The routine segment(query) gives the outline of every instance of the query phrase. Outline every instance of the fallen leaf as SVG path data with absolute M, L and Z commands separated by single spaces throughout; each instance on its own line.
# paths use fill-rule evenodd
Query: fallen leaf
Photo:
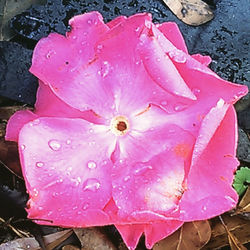
M 62 246 L 62 250 L 80 250 L 80 248 L 76 246 L 72 245 L 67 245 L 63 247 Z
M 209 21 L 213 18 L 213 13 L 209 6 L 204 2 L 201 0 L 163 0 L 164 2 L 175 15 L 181 20 L 185 23 L 189 25 L 196 26 L 203 24 Z
M 9 24 L 10 19 L 16 15 L 23 12 L 24 10 L 28 8 L 33 4 L 37 4 L 46 3 L 46 1 L 44 0 L 24 0 L 20 1 L 14 0 L 1 0 L 0 3 L 0 41 L 4 40 L 8 41 L 9 40 L 15 35 L 14 31 L 11 30 Z
M 226 224 L 229 231 L 243 244 L 250 242 L 250 222 L 238 216 L 235 216 L 223 215 L 223 219 Z M 210 241 L 201 249 L 204 250 L 209 250 L 214 249 L 212 250 L 220 249 L 225 246 L 229 245 L 228 236 L 228 235 L 224 227 L 218 218 L 218 217 L 215 218 L 211 220 L 210 219 L 211 225 L 212 233 Z
M 107 250 L 116 250 L 116 248 L 113 244 L 107 237 L 107 236 L 103 234 L 96 228 L 76 228 L 78 229 L 73 229 L 76 235 L 80 241 L 81 243 L 82 249 L 87 250 L 100 250 L 98 249 Z
M 34 237 L 30 237 L 28 238 L 21 238 L 11 241 L 1 244 L 0 247 L 1 250 L 18 249 L 26 249 L 39 250 L 41 249 L 38 242 L 37 241 Z M 68 230 L 64 230 L 59 232 L 44 236 L 43 238 L 46 245 L 46 250 L 50 250 L 54 249 L 71 235 L 74 232 L 70 229 Z
M 229 244 L 232 250 L 247 250 L 247 248 L 243 246 L 243 245 L 237 238 L 233 233 L 231 233 L 223 219 L 222 216 L 219 216 L 220 219 L 222 224 L 224 227 L 228 235 L 228 238 Z
M 153 250 L 191 250 L 201 249 L 209 240 L 211 236 L 211 230 L 209 222 L 206 220 L 202 221 L 197 221 L 184 223 L 184 224 L 180 229 L 170 236 L 162 240 L 153 247 Z
M 238 206 L 240 211 L 242 212 L 246 212 L 250 213 L 250 186 L 248 186 L 248 188 L 246 192 L 243 197 Z

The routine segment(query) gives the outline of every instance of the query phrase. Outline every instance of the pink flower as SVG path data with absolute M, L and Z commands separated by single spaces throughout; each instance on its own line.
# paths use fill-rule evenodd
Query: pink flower
M 35 49 L 30 71 L 39 78 L 39 88 L 34 112 L 20 111 L 13 115 L 8 124 L 6 139 L 18 142 L 23 174 L 30 197 L 27 208 L 29 218 L 38 219 L 36 223 L 69 227 L 84 227 L 114 224 L 131 250 L 135 248 L 142 233 L 146 235 L 146 247 L 151 248 L 154 243 L 174 232 L 186 221 L 201 220 L 213 217 L 231 209 L 236 205 L 238 197 L 231 185 L 238 162 L 235 157 L 237 140 L 237 125 L 235 111 L 232 104 L 247 93 L 247 87 L 230 83 L 221 79 L 207 67 L 211 60 L 206 56 L 188 54 L 184 41 L 176 24 L 168 23 L 153 25 L 150 14 L 137 14 L 128 18 L 122 16 L 104 25 L 100 13 L 92 12 L 71 18 L 70 23 L 72 30 L 65 35 L 53 34 L 40 40 Z

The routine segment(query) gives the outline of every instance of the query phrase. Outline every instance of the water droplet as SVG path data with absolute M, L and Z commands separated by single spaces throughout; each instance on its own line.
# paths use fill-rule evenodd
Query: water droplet
M 181 111 L 182 111 L 188 106 L 186 105 L 181 103 L 178 103 L 174 106 L 174 110 L 178 112 Z
M 26 147 L 23 143 L 21 146 L 21 150 L 25 150 Z
M 97 165 L 94 161 L 90 161 L 87 163 L 87 167 L 90 169 L 94 169 L 98 166 Z
M 186 60 L 186 55 L 181 51 L 177 50 L 175 51 L 171 51 L 169 52 L 169 56 L 175 61 L 178 63 L 185 63 L 187 59 Z
M 135 32 L 138 32 L 140 30 L 140 26 L 138 26 L 135 30 Z
M 48 59 L 52 57 L 52 56 L 56 54 L 57 53 L 53 50 L 52 50 L 48 51 L 48 53 L 46 55 L 47 60 Z
M 42 162 L 36 162 L 36 167 L 40 168 L 44 166 L 44 163 Z
M 36 198 L 37 197 L 39 192 L 38 191 L 35 187 L 33 190 L 33 194 Z
M 71 209 L 75 210 L 79 207 L 75 206 Z
M 198 94 L 199 94 L 201 90 L 197 88 L 193 88 L 192 90 L 193 94 L 197 95 Z
M 71 144 L 71 140 L 69 138 L 66 142 L 67 145 L 70 145 Z
M 90 19 L 86 21 L 88 22 L 87 23 L 90 25 L 92 24 L 92 20 Z
M 83 203 L 82 209 L 84 210 L 88 209 L 89 205 L 89 203 L 85 203 L 84 205 Z
M 84 183 L 83 188 L 84 191 L 90 190 L 88 191 L 94 191 L 94 192 L 98 190 L 100 188 L 100 184 L 99 180 L 98 180 L 95 178 L 91 178 L 87 179 Z
M 93 133 L 93 129 L 89 129 L 89 132 L 92 133 Z
M 136 61 L 135 64 L 138 65 L 139 65 L 141 61 Z
M 148 165 L 146 165 L 143 163 L 138 163 L 134 166 L 135 168 L 134 173 L 135 175 L 139 175 L 145 173 L 147 171 L 152 169 L 152 166 Z
M 101 77 L 105 78 L 103 77 L 106 77 L 109 72 L 110 68 L 110 64 L 106 61 L 104 61 L 102 67 L 101 66 L 101 70 L 98 71 L 98 73 Z
M 158 63 L 159 62 L 162 60 L 159 58 L 156 59 Z
M 206 211 L 207 209 L 207 207 L 206 206 L 202 206 L 202 211 Z
M 64 179 L 60 178 L 55 182 L 60 183 L 64 182 L 63 181 L 63 180 Z
M 55 197 L 57 197 L 59 194 L 57 192 L 53 192 L 52 196 Z
M 81 180 L 82 182 L 81 177 L 77 177 L 76 179 L 72 178 L 71 181 L 75 184 L 73 185 L 78 186 L 81 182 Z
M 75 40 L 75 39 L 78 37 L 74 36 L 71 38 Z
M 103 45 L 102 44 L 98 44 L 97 47 L 97 52 L 101 52 L 102 48 L 103 50 Z
M 221 99 L 217 102 L 217 108 L 222 108 L 223 107 L 225 102 L 223 101 L 225 100 Z
M 56 151 L 60 150 L 61 146 L 61 144 L 56 140 L 50 140 L 48 143 L 50 148 L 55 151 Z
M 40 211 L 44 210 L 43 209 L 43 207 L 39 206 L 38 209 Z
M 28 244 L 26 246 L 27 249 L 30 249 L 31 246 Z
M 127 182 L 131 177 L 130 176 L 126 176 L 125 178 L 124 176 L 124 181 Z

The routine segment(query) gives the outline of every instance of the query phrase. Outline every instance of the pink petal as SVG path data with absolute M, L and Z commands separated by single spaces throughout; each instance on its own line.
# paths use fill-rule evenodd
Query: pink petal
M 32 112 L 28 110 L 21 110 L 23 111 L 18 111 L 13 114 L 8 121 L 6 129 L 5 140 L 18 142 L 18 139 L 19 133 L 22 127 L 27 123 L 31 121 L 36 119 L 38 116 Z
M 211 57 L 209 56 L 204 56 L 200 54 L 196 54 L 192 55 L 192 58 L 198 61 L 202 64 L 206 66 L 208 66 L 212 61 Z
M 125 21 L 127 18 L 126 16 L 119 16 L 114 19 L 107 23 L 106 24 L 110 29 L 119 24 Z
M 146 246 L 149 250 L 150 249 L 154 246 L 155 243 L 168 236 L 180 228 L 183 224 L 183 222 L 182 221 L 174 220 L 168 220 L 170 221 L 158 223 L 148 224 L 145 225 L 144 229 L 146 240 Z
M 72 28 L 72 30 L 64 36 L 57 34 L 51 34 L 46 38 L 41 39 L 38 43 L 34 51 L 31 68 L 30 71 L 46 84 L 50 86 L 52 91 L 62 100 L 71 106 L 82 111 L 87 109 L 91 109 L 100 114 L 103 109 L 103 99 L 110 107 L 113 102 L 112 94 L 105 86 L 98 84 L 101 76 L 97 74 L 97 68 L 92 66 L 92 63 L 96 60 L 95 51 L 96 44 L 102 35 L 109 29 L 103 22 L 100 14 L 96 12 L 91 12 L 86 14 L 74 17 L 69 22 Z M 105 110 L 109 110 L 108 106 Z
M 236 115 L 233 106 L 230 106 L 226 114 L 219 127 L 213 132 L 212 139 L 210 140 L 202 154 L 198 156 L 198 159 L 193 159 L 194 165 L 191 166 L 187 181 L 187 190 L 184 194 L 180 202 L 180 215 L 179 219 L 184 221 L 201 220 L 211 218 L 231 209 L 236 206 L 238 198 L 237 194 L 233 188 L 232 189 L 233 174 L 239 164 L 235 157 L 237 137 L 236 129 L 237 129 Z M 214 121 L 210 119 L 210 124 L 206 121 L 207 133 L 212 133 L 209 127 L 213 126 Z M 201 128 L 204 132 L 205 127 Z M 195 148 L 199 150 L 199 146 Z
M 39 81 L 39 86 L 37 92 L 37 99 L 35 105 L 35 113 L 39 116 L 54 117 L 75 118 L 81 118 L 96 124 L 103 124 L 106 122 L 102 118 L 96 115 L 93 111 L 89 110 L 85 111 L 81 111 L 77 109 L 73 108 L 66 103 L 61 100 L 60 98 L 55 95 L 48 85 L 46 85 L 41 81 Z
M 127 246 L 129 250 L 134 250 L 136 247 L 142 234 L 144 230 L 144 225 L 142 224 L 131 224 L 129 225 L 115 225 L 117 229 L 121 235 L 123 240 Z
M 164 34 L 164 35 L 177 49 L 181 50 L 186 53 L 188 53 L 188 51 L 183 37 L 177 24 L 173 22 L 165 22 L 155 26 Z
M 168 91 L 173 94 L 195 100 L 196 98 L 185 82 L 182 78 L 169 56 L 165 54 L 158 42 L 154 37 L 149 37 L 149 35 L 143 34 L 140 36 L 141 44 L 139 48 L 142 56 L 143 63 L 148 73 L 156 83 L 164 89 Z M 184 56 L 183 60 L 186 60 Z
M 32 123 L 28 123 L 22 128 L 19 138 L 19 149 L 23 172 L 26 183 L 27 190 L 30 195 L 28 210 L 28 217 L 34 219 L 52 220 L 54 222 L 44 221 L 38 221 L 42 224 L 65 226 L 71 227 L 74 226 L 78 227 L 98 225 L 103 225 L 108 223 L 108 215 L 102 210 L 111 197 L 111 184 L 110 175 L 112 163 L 109 159 L 110 155 L 114 148 L 115 138 L 111 133 L 107 133 L 107 128 L 100 125 L 95 125 L 80 119 L 52 118 L 39 118 Z
M 115 163 L 112 174 L 113 194 L 114 201 L 119 209 L 118 213 L 121 218 L 125 218 L 129 221 L 134 221 L 136 218 L 137 223 L 142 223 L 165 219 L 161 215 L 167 216 L 175 210 L 184 189 L 183 182 L 185 174 L 185 164 L 189 163 L 194 141 L 192 136 L 187 132 L 174 125 L 166 125 L 161 128 L 157 127 L 153 130 L 139 132 L 135 132 L 133 136 L 128 136 L 119 140 L 120 150 L 121 157 L 119 161 Z M 139 216 L 141 212 L 144 212 L 143 216 Z M 178 133 L 178 138 L 175 137 Z

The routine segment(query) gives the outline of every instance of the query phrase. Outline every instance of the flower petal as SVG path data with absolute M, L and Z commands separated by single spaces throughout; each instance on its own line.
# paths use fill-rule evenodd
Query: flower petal
M 188 98 L 194 101 L 196 98 L 185 82 L 182 78 L 169 56 L 165 54 L 158 42 L 156 38 L 143 33 L 140 38 L 141 42 L 139 47 L 143 61 L 143 63 L 148 73 L 156 83 L 164 89 L 171 93 L 179 96 Z M 180 62 L 185 62 L 185 56 L 183 59 L 179 59 Z
M 93 123 L 98 124 L 105 124 L 105 122 L 104 118 L 98 116 L 92 111 L 91 110 L 81 111 L 77 109 L 73 108 L 66 103 L 62 101 L 59 97 L 55 95 L 48 85 L 46 85 L 41 81 L 39 81 L 39 86 L 37 92 L 37 99 L 35 105 L 35 110 L 34 112 L 39 116 L 54 117 L 75 118 L 81 118 Z
M 182 221 L 174 220 L 170 220 L 168 221 L 159 223 L 147 224 L 145 225 L 144 229 L 146 241 L 146 246 L 149 250 L 150 249 L 153 247 L 155 243 L 168 236 L 180 228 L 183 224 L 183 222 Z
M 22 127 L 27 123 L 35 119 L 37 119 L 38 116 L 31 111 L 27 110 L 20 110 L 22 111 L 18 111 L 13 114 L 8 121 L 6 129 L 5 140 L 18 142 L 18 139 L 19 133 Z
M 177 24 L 173 22 L 165 22 L 155 26 L 157 27 L 159 31 L 161 31 L 164 35 L 177 49 L 181 50 L 186 53 L 188 53 L 187 47 L 181 32 Z
M 138 224 L 130 224 L 128 225 L 115 225 L 115 226 L 121 235 L 123 240 L 127 246 L 129 250 L 134 250 L 136 247 L 142 234 L 144 230 L 144 225 Z
M 121 218 L 127 218 L 128 221 L 135 221 L 142 223 L 164 220 L 161 215 L 167 216 L 177 209 L 177 205 L 184 189 L 185 165 L 189 164 L 194 141 L 193 137 L 187 132 L 173 125 L 165 125 L 164 127 L 153 130 L 145 131 L 140 135 L 138 134 L 134 137 L 123 138 L 119 141 L 121 154 L 120 161 L 116 162 L 112 172 L 113 197 L 119 210 L 118 213 Z M 178 139 L 175 137 L 178 133 Z M 139 215 L 144 212 L 143 216 Z
M 201 220 L 207 219 L 218 215 L 233 208 L 237 203 L 238 197 L 236 191 L 232 188 L 233 174 L 237 167 L 238 162 L 235 157 L 237 136 L 236 131 L 237 127 L 236 116 L 233 106 L 230 106 L 226 114 L 219 127 L 213 132 L 209 129 L 214 122 L 211 118 L 209 123 L 205 122 L 207 129 L 207 133 L 213 133 L 212 138 L 207 145 L 206 148 L 201 155 L 197 156 L 199 158 L 192 161 L 195 163 L 191 166 L 187 181 L 187 190 L 180 201 L 180 215 L 179 219 L 184 221 Z M 201 128 L 204 132 L 205 127 Z
M 72 30 L 64 36 L 57 34 L 51 34 L 46 38 L 41 39 L 38 43 L 34 51 L 31 68 L 30 71 L 46 84 L 49 85 L 54 94 L 71 106 L 82 111 L 87 109 L 91 109 L 100 114 L 103 109 L 103 100 L 112 103 L 113 99 L 111 93 L 103 86 L 99 84 L 99 80 L 100 76 L 97 73 L 96 68 L 91 67 L 91 64 L 96 60 L 95 55 L 95 46 L 101 35 L 109 29 L 103 22 L 100 14 L 96 12 L 92 12 L 72 18 L 69 22 L 72 28 Z
M 52 220 L 54 222 L 44 221 L 38 223 L 46 224 L 75 227 L 107 224 L 107 216 L 102 210 L 111 197 L 110 173 L 112 164 L 110 160 L 110 155 L 114 148 L 115 139 L 111 133 L 107 133 L 104 126 L 92 124 L 81 119 L 51 118 L 39 118 L 32 123 L 28 123 L 22 128 L 19 138 L 19 149 L 23 172 L 26 183 L 27 189 L 30 195 L 28 210 L 28 217 L 34 219 Z
M 208 66 L 212 61 L 211 57 L 209 56 L 204 56 L 200 54 L 196 54 L 192 55 L 192 58 L 198 61 L 202 64 L 206 66 Z
M 126 16 L 119 16 L 114 19 L 107 23 L 106 24 L 110 29 L 119 24 L 125 21 L 127 18 Z

